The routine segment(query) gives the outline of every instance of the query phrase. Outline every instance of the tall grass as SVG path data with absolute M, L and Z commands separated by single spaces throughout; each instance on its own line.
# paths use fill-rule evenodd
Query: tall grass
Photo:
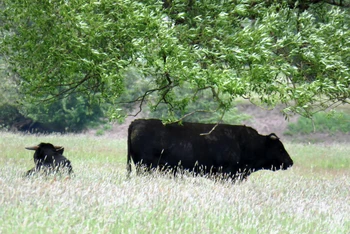
M 186 176 L 175 179 L 155 173 L 137 177 L 134 172 L 129 180 L 125 177 L 126 145 L 124 140 L 117 140 L 104 137 L 90 137 L 83 135 L 64 135 L 30 136 L 0 133 L 0 233 L 338 233 L 348 233 L 350 229 L 350 186 L 349 182 L 350 170 L 349 154 L 350 146 L 343 144 L 329 146 L 319 145 L 285 144 L 288 151 L 296 163 L 291 170 L 277 172 L 263 171 L 253 173 L 246 182 L 235 184 L 227 182 L 216 182 L 206 178 Z M 23 178 L 23 173 L 33 166 L 32 151 L 24 150 L 25 146 L 41 143 L 48 142 L 65 147 L 65 156 L 71 160 L 75 174 L 72 178 L 50 176 L 46 177 Z

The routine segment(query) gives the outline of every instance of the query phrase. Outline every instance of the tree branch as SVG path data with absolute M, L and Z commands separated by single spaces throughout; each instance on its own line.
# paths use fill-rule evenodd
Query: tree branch
M 77 82 L 73 82 L 69 84 L 62 85 L 56 85 L 58 86 L 71 86 L 68 88 L 62 91 L 57 94 L 56 94 L 49 98 L 47 98 L 42 101 L 47 102 L 48 102 L 60 97 L 66 97 L 70 95 L 68 94 L 74 93 L 77 88 L 88 80 L 92 77 L 90 74 L 86 74 L 84 78 L 81 80 Z M 98 85 L 94 86 L 96 87 L 100 86 Z M 49 87 L 51 86 L 47 86 L 45 87 Z M 88 89 L 87 87 L 86 91 Z M 71 85 L 74 85 L 72 86 Z
M 346 3 L 345 2 L 344 0 L 310 0 L 298 1 L 292 0 L 294 1 L 288 1 L 288 4 L 290 8 L 294 8 L 295 7 L 303 11 L 308 9 L 312 4 L 324 3 L 335 6 L 346 8 L 350 8 L 350 2 Z
M 176 121 L 172 122 L 173 123 L 177 123 L 192 115 L 196 113 L 213 113 L 219 110 L 217 109 L 213 111 L 205 110 L 196 110 L 192 112 L 188 113 L 184 115 Z
M 171 81 L 169 73 L 166 72 L 165 75 L 166 79 L 168 83 L 165 86 L 158 88 L 147 90 L 143 95 L 132 101 L 128 102 L 122 102 L 125 103 L 130 103 L 139 102 L 140 100 L 139 109 L 135 114 L 131 114 L 127 116 L 131 116 L 135 117 L 142 111 L 142 107 L 145 101 L 146 97 L 155 92 L 159 91 L 166 90 L 162 97 L 157 104 L 157 107 L 161 101 L 162 100 L 166 101 L 165 102 L 165 103 L 169 104 L 166 100 L 165 97 L 168 92 L 173 88 L 177 86 L 175 85 L 172 86 L 172 81 Z
M 211 134 L 219 124 L 221 121 L 222 123 L 222 120 L 225 114 L 225 110 L 224 110 L 219 120 L 214 126 L 208 133 L 201 133 L 200 135 L 202 136 Z

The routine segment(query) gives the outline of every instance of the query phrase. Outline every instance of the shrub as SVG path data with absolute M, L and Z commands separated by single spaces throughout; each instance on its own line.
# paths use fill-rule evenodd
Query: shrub
M 339 132 L 346 133 L 350 133 L 350 115 L 342 112 L 337 112 L 331 113 L 321 112 L 314 115 L 312 120 L 304 117 L 300 117 L 296 123 L 290 123 L 288 126 L 288 130 L 284 133 L 287 135 L 294 135 L 299 133 L 302 134 L 309 134 L 314 132 L 327 133 L 331 133 L 333 134 Z
M 26 104 L 24 108 L 27 116 L 36 121 L 43 124 L 49 129 L 44 131 L 52 132 L 50 131 L 59 132 L 79 132 L 85 129 L 98 122 L 103 116 L 103 106 L 96 104 L 92 104 L 82 97 L 72 95 L 63 99 L 55 100 L 54 102 L 40 105 Z

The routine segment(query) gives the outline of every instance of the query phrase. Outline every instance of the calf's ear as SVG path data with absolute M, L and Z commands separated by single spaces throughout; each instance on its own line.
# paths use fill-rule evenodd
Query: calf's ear
M 58 148 L 54 147 L 56 148 L 56 152 L 61 153 L 59 154 L 63 154 L 64 150 L 64 148 L 62 147 Z
M 65 149 L 61 146 L 54 146 L 54 147 L 57 151 Z
M 30 150 L 36 150 L 40 147 L 38 146 L 33 146 L 31 147 L 25 147 L 25 149 Z

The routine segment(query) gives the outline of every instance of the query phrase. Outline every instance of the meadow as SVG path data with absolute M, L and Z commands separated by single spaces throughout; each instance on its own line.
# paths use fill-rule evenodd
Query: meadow
M 208 178 L 185 176 L 179 179 L 154 173 L 150 175 L 136 176 L 134 171 L 128 180 L 126 174 L 126 141 L 122 139 L 114 139 L 103 136 L 71 135 L 24 135 L 2 132 L 0 138 L 0 233 L 299 233 L 350 233 L 350 144 L 316 144 L 284 143 L 295 164 L 291 169 L 284 171 L 260 171 L 252 174 L 245 182 L 233 184 L 225 181 L 218 182 Z M 41 142 L 48 142 L 66 147 L 64 155 L 73 163 L 74 177 L 56 176 L 27 178 L 23 177 L 26 171 L 33 167 L 33 151 L 26 151 L 23 147 L 35 145 Z

